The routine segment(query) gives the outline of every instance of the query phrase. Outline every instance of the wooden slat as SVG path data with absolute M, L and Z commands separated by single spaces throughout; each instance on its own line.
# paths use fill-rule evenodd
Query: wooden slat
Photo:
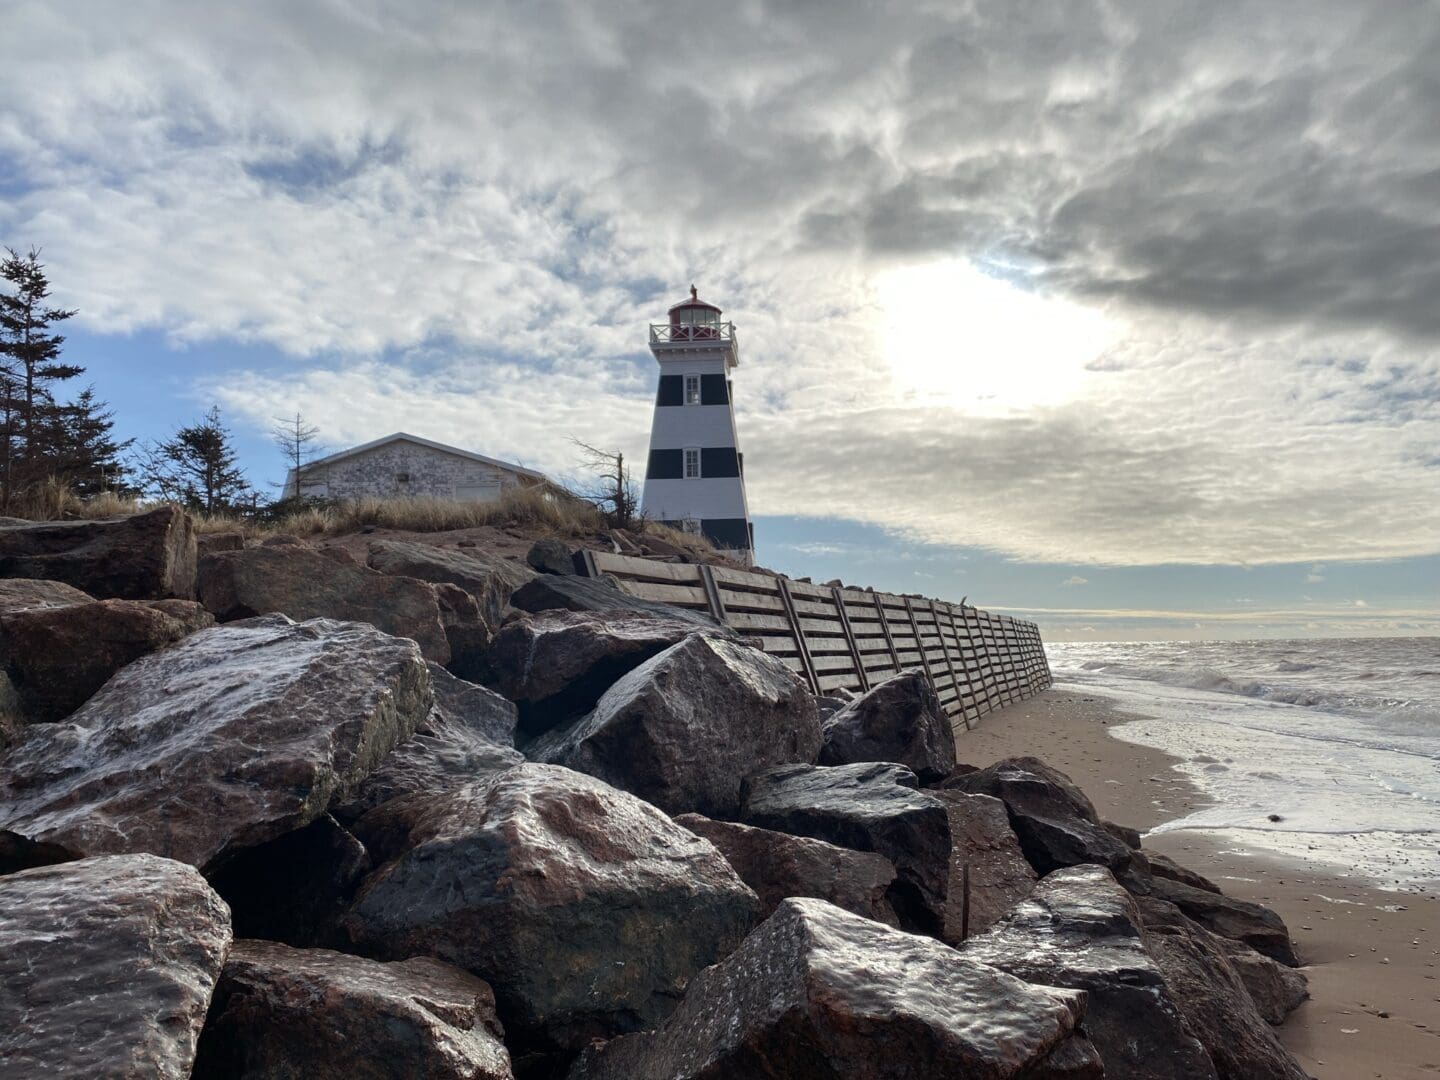
M 630 595 L 640 599 L 655 601 L 690 608 L 709 609 L 709 602 L 704 589 L 697 586 L 674 585 L 628 580 L 623 583 L 624 591 Z
M 668 581 L 683 583 L 697 583 L 700 579 L 699 566 L 692 564 L 668 563 L 611 553 L 597 552 L 594 556 L 594 562 L 601 572 L 634 579 Z

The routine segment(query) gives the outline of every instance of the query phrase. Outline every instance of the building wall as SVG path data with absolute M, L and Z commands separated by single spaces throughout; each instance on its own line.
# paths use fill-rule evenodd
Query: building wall
M 375 448 L 330 464 L 313 466 L 304 470 L 302 488 L 304 495 L 343 500 L 367 497 L 433 497 L 466 501 L 487 501 L 497 498 L 504 489 L 520 485 L 520 477 L 507 470 L 409 442 L 399 441 Z

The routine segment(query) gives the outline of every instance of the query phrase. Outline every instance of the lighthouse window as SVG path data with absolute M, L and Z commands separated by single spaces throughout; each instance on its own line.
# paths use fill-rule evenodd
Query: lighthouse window
M 697 375 L 686 375 L 684 378 L 685 400 L 686 405 L 696 405 L 701 403 L 701 378 Z
M 700 450 L 696 448 L 685 448 L 684 453 L 684 478 L 701 478 L 701 469 Z

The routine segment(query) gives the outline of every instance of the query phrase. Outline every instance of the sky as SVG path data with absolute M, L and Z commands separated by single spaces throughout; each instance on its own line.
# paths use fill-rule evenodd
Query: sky
M 0 5 L 0 243 L 41 249 L 58 301 L 77 310 L 66 347 L 130 437 L 158 438 L 218 403 L 257 486 L 282 479 L 283 464 L 265 436 L 275 417 L 302 412 L 335 450 L 401 429 L 569 477 L 579 465 L 572 437 L 644 458 L 657 371 L 645 330 L 694 283 L 737 324 L 736 406 L 760 562 L 784 572 L 970 602 L 1035 618 L 1051 640 L 1440 633 L 1440 71 L 1440 4 L 1399 0 L 850 3 L 400 2 L 6 2 Z

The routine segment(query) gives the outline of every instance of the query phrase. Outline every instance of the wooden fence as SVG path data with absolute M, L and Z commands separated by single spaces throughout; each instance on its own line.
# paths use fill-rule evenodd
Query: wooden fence
M 1038 629 L 1034 623 L 942 601 L 813 584 L 717 566 L 674 563 L 587 550 L 584 567 L 591 576 L 611 575 L 625 592 L 636 597 L 709 612 L 719 622 L 747 636 L 805 678 L 817 694 L 840 688 L 862 692 L 891 675 L 915 667 L 926 671 L 951 722 L 962 721 L 967 729 L 988 712 L 1047 689 L 1052 680 Z

